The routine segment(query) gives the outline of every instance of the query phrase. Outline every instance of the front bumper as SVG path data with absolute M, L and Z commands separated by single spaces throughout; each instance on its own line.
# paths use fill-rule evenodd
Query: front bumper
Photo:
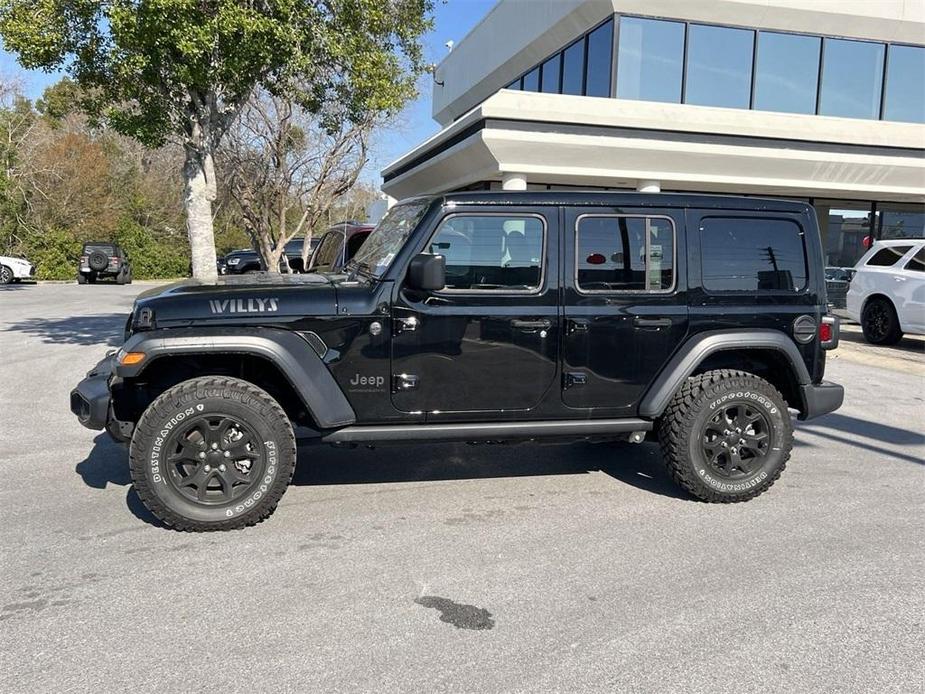
M 77 416 L 80 423 L 89 429 L 98 430 L 105 429 L 111 417 L 111 396 L 109 388 L 109 379 L 113 375 L 114 355 L 108 355 L 89 371 L 85 377 L 70 394 L 70 410 Z
M 835 411 L 843 404 L 844 396 L 844 389 L 841 385 L 825 381 L 818 384 L 809 384 L 801 386 L 804 408 L 799 416 L 799 420 L 808 420 Z

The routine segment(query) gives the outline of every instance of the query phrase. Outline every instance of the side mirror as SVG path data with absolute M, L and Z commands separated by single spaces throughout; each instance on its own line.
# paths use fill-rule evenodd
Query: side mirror
M 445 256 L 422 253 L 411 258 L 407 274 L 407 283 L 409 287 L 422 291 L 436 291 L 446 288 L 446 271 Z

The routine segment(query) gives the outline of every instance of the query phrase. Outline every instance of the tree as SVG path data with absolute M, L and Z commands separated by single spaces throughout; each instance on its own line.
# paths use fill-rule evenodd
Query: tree
M 0 30 L 6 49 L 15 53 L 24 68 L 63 69 L 84 91 L 88 112 L 102 115 L 117 130 L 155 148 L 172 139 L 184 149 L 185 208 L 194 276 L 208 282 L 216 277 L 212 206 L 217 193 L 214 156 L 221 140 L 257 86 L 274 95 L 290 97 L 308 112 L 324 115 L 329 104 L 338 104 L 351 123 L 362 123 L 370 112 L 395 111 L 414 93 L 415 79 L 424 68 L 419 37 L 430 25 L 431 0 L 0 0 Z
M 354 124 L 342 114 L 328 112 L 323 115 L 312 114 L 286 98 L 262 92 L 255 94 L 244 108 L 219 151 L 219 169 L 224 175 L 230 195 L 241 212 L 246 228 L 269 271 L 276 271 L 285 255 L 285 246 L 294 238 L 304 234 L 302 250 L 303 267 L 307 266 L 310 237 L 337 201 L 352 189 L 367 160 L 368 141 L 375 122 L 372 116 Z M 342 122 L 337 130 L 330 125 L 338 120 Z

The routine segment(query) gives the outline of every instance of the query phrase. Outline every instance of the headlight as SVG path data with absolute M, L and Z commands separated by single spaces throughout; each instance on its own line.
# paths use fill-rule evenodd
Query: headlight
M 227 265 L 229 265 L 233 266 L 239 264 L 240 260 L 240 258 L 233 258 L 227 261 Z

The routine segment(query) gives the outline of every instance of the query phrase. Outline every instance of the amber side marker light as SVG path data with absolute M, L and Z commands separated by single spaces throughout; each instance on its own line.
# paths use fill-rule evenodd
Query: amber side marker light
M 137 364 L 141 362 L 145 358 L 145 354 L 142 352 L 127 352 L 121 359 L 120 364 L 124 366 L 128 366 Z

